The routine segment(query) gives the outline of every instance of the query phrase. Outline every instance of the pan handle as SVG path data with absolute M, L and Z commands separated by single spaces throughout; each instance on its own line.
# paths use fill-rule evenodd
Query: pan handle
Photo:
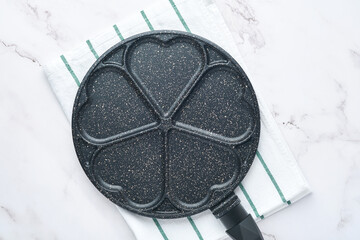
M 257 225 L 251 215 L 247 213 L 241 204 L 239 198 L 232 192 L 224 201 L 210 209 L 215 217 L 220 220 L 227 230 L 226 229 L 226 233 L 234 240 L 263 240 L 263 237 Z

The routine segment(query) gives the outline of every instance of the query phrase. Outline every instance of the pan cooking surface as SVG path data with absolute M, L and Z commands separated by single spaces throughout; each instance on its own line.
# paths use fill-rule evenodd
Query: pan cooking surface
M 81 84 L 75 100 L 72 121 L 74 145 L 81 165 L 89 178 L 102 194 L 119 206 L 139 214 L 151 217 L 172 218 L 192 215 L 212 207 L 220 202 L 236 188 L 248 171 L 253 161 L 258 144 L 260 131 L 259 111 L 254 91 L 247 77 L 241 68 L 230 55 L 214 44 L 193 34 L 171 31 L 154 31 L 135 36 L 117 44 L 100 57 L 89 70 Z

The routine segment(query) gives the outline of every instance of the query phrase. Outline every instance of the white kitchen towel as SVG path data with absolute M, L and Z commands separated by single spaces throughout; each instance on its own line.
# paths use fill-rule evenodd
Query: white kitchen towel
M 231 54 L 245 70 L 249 74 L 230 33 L 218 9 L 212 0 L 161 0 L 147 9 L 140 9 L 133 16 L 105 29 L 104 33 L 83 43 L 80 47 L 63 55 L 44 67 L 49 82 L 61 105 L 69 121 L 71 118 L 73 103 L 79 84 L 90 67 L 100 55 L 112 46 L 125 38 L 141 32 L 164 29 L 186 31 L 202 36 L 219 45 Z M 251 213 L 256 220 L 260 220 L 300 199 L 309 193 L 309 187 L 288 147 L 284 141 L 274 120 L 259 93 L 255 80 L 249 76 L 257 93 L 261 117 L 261 133 L 259 147 L 253 164 L 245 179 L 235 191 L 247 211 Z M 153 219 L 139 216 L 119 208 L 120 212 L 132 230 L 137 239 L 142 240 L 160 239 L 179 240 L 203 239 L 208 240 L 226 239 L 225 229 L 214 217 L 209 210 L 191 217 L 172 220 Z

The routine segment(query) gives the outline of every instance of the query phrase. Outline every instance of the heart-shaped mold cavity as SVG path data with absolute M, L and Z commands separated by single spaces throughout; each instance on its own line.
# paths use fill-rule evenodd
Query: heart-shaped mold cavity
M 174 130 L 170 132 L 169 137 L 169 190 L 171 200 L 178 206 L 184 208 L 192 208 L 199 207 L 206 202 L 210 198 L 213 191 L 222 187 L 228 186 L 231 181 L 235 179 L 239 171 L 238 159 L 235 153 L 231 150 L 203 139 L 199 138 Z
M 79 125 L 82 130 L 84 135 L 89 139 L 96 141 L 101 139 L 105 140 L 117 134 L 123 133 L 138 127 L 155 122 L 156 118 L 154 114 L 137 90 L 133 87 L 133 83 L 123 71 L 112 67 L 105 67 L 94 72 L 89 79 L 86 89 L 87 101 L 83 104 L 79 114 Z
M 253 114 L 253 106 L 249 105 L 247 101 L 250 96 L 244 96 L 248 87 L 245 80 L 240 73 L 226 66 L 212 67 L 204 74 L 194 90 L 183 104 L 181 109 L 176 114 L 175 120 L 181 125 L 185 124 L 205 131 L 209 133 L 213 133 L 224 137 L 230 140 L 244 137 L 248 134 L 251 134 L 252 130 L 255 125 Z
M 129 203 L 132 207 L 145 208 L 154 207 L 158 201 L 160 201 L 164 193 L 164 168 L 163 163 L 164 159 L 164 149 L 161 147 L 163 139 L 160 132 L 156 131 L 139 137 L 137 141 L 133 140 L 126 141 L 122 144 L 114 144 L 98 152 L 94 158 L 91 165 L 93 173 L 97 177 L 101 187 L 109 191 L 117 191 L 121 193 L 126 204 Z M 143 155 L 144 152 L 151 152 L 151 154 Z M 139 184 L 132 184 L 135 182 Z
M 165 42 L 155 38 L 147 38 L 146 41 L 140 41 L 131 46 L 126 56 L 127 60 L 127 67 L 130 73 L 149 93 L 160 107 L 160 111 L 165 115 L 169 110 L 189 82 L 198 76 L 205 62 L 205 58 L 203 50 L 199 44 L 186 38 L 173 38 Z

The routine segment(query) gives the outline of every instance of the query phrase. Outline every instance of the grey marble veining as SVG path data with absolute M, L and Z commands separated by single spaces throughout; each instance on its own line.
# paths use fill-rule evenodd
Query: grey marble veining
M 265 98 L 283 134 L 300 165 L 312 188 L 312 195 L 259 223 L 266 239 L 284 240 L 289 239 L 356 239 L 360 237 L 360 193 L 357 189 L 360 184 L 360 113 L 358 105 L 360 101 L 360 31 L 358 27 L 360 4 L 355 0 L 310 1 L 260 0 L 218 0 L 218 5 L 244 58 L 252 78 Z M 115 0 L 105 1 L 91 1 L 22 0 L 18 1 L 0 0 L 0 141 L 0 239 L 133 239 L 132 234 L 112 204 L 102 201 L 102 197 L 88 182 L 78 163 L 72 146 L 70 126 L 66 120 L 41 70 L 41 65 L 75 46 L 101 31 L 104 26 L 109 26 L 130 13 L 138 10 L 139 6 L 149 4 L 146 0 L 127 1 L 125 5 Z

